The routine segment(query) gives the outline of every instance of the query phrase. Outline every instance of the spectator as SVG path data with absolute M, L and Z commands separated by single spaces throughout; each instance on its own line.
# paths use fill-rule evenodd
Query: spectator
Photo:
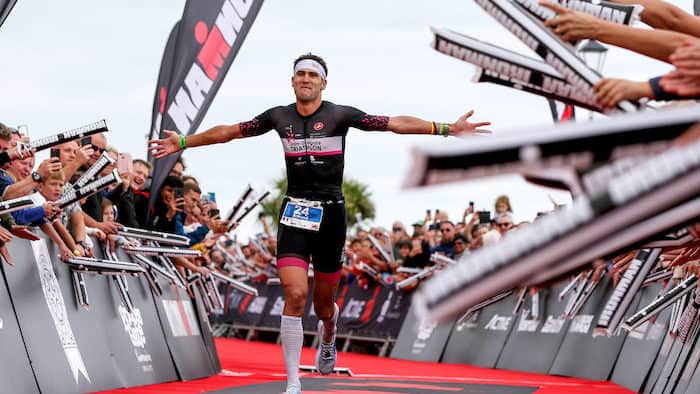
M 101 193 L 96 193 L 85 200 L 81 205 L 81 207 L 84 213 L 86 224 L 91 227 L 99 228 L 106 233 L 116 233 L 117 228 L 102 228 L 97 223 L 102 222 L 102 197 Z M 93 153 L 88 160 L 82 167 L 83 172 L 90 168 L 100 157 L 107 147 L 106 137 L 102 133 L 91 136 L 91 145 L 93 149 Z
M 181 155 L 177 160 L 170 172 L 169 175 L 175 177 L 179 178 L 184 181 L 182 178 L 185 170 L 186 170 L 186 167 L 184 161 L 184 157 L 183 159 Z
M 413 230 L 411 237 L 415 236 L 417 231 L 423 232 L 424 224 L 424 222 L 422 221 L 417 221 L 412 224 Z
M 175 199 L 175 188 L 183 188 L 183 183 L 179 178 L 172 176 L 165 177 L 165 179 L 161 188 L 153 210 L 151 226 L 153 230 L 170 233 L 176 233 L 178 227 L 182 228 L 183 218 L 181 214 L 184 202 L 184 198 Z
M 133 199 L 136 218 L 140 227 L 144 228 L 147 227 L 148 205 L 148 201 L 150 197 L 149 191 L 145 189 L 147 179 L 149 179 L 152 168 L 151 164 L 141 159 L 135 159 L 133 162 L 133 170 L 131 186 L 133 191 Z
M 32 223 L 33 226 L 39 226 L 46 235 L 55 242 L 59 249 L 61 259 L 65 261 L 75 256 L 82 255 L 77 247 L 73 239 L 61 222 L 56 219 L 51 219 L 43 218 Z M 63 173 L 61 171 L 52 173 L 47 179 L 42 179 L 37 186 L 39 194 L 34 198 L 40 202 L 53 201 L 58 199 L 63 192 L 65 181 Z
M 422 239 L 420 235 L 414 236 L 411 241 L 412 246 L 408 256 L 403 262 L 403 266 L 407 267 L 416 268 L 424 268 L 433 264 L 430 261 L 430 251 L 428 242 Z
M 505 236 L 506 233 L 512 229 L 513 225 L 513 218 L 510 212 L 505 212 L 500 214 L 496 217 L 495 224 L 497 229 L 501 236 Z
M 500 214 L 507 212 L 513 213 L 513 210 L 508 196 L 506 195 L 501 195 L 497 197 L 497 198 L 494 205 L 495 211 L 494 217 Z
M 458 263 L 469 254 L 468 248 L 469 242 L 467 238 L 462 234 L 456 234 L 454 238 L 454 254 L 453 259 Z
M 209 252 L 209 258 L 212 264 L 212 268 L 225 273 L 224 265 L 226 261 L 224 254 L 220 250 L 216 249 L 210 249 Z
M 469 245 L 470 250 L 474 250 L 480 248 L 484 246 L 483 237 L 489 230 L 490 225 L 485 223 L 481 223 L 474 227 L 471 232 L 471 241 Z
M 431 253 L 437 252 L 451 258 L 454 256 L 454 243 L 455 231 L 454 224 L 450 221 L 441 221 L 439 229 L 441 236 L 439 244 L 431 249 Z
M 92 256 L 92 251 L 94 246 L 88 236 L 88 231 L 85 222 L 84 216 L 78 201 L 64 208 L 61 214 L 61 223 L 68 229 L 75 241 L 79 251 L 87 256 Z M 92 145 L 80 147 L 77 142 L 72 141 L 60 145 L 54 149 L 59 151 L 58 159 L 61 164 L 66 179 L 70 179 L 78 170 L 83 165 L 88 162 L 93 153 Z M 66 182 L 64 188 L 64 193 L 75 188 L 71 182 Z

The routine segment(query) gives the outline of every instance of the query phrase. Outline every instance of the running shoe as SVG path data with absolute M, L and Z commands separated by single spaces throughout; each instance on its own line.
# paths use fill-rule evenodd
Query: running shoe
M 287 387 L 285 394 L 302 394 L 300 386 L 295 385 L 291 385 Z
M 323 343 L 323 321 L 318 321 L 318 336 L 320 344 L 317 350 L 316 359 L 316 367 L 322 375 L 327 375 L 333 372 L 336 362 L 337 355 L 335 342 L 335 338 L 329 343 Z

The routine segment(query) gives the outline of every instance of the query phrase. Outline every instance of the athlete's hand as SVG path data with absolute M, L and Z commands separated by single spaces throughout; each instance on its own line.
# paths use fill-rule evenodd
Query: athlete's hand
M 491 124 L 491 122 L 481 122 L 471 123 L 467 120 L 473 115 L 474 111 L 471 110 L 459 118 L 454 124 L 450 125 L 449 130 L 449 134 L 458 136 L 468 134 L 485 133 L 487 134 L 492 132 L 485 129 L 479 129 L 483 126 L 487 126 Z
M 149 149 L 152 153 L 154 158 L 159 159 L 161 158 L 177 152 L 181 150 L 180 143 L 180 135 L 174 131 L 166 130 L 162 132 L 166 134 L 166 138 L 153 140 L 148 141 L 150 145 Z

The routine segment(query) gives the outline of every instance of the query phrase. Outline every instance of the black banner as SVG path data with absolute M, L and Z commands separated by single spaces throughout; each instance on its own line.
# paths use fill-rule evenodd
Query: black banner
M 339 325 L 345 331 L 352 331 L 353 335 L 381 338 L 391 337 L 396 338 L 399 334 L 401 327 L 410 305 L 410 293 L 390 289 L 373 281 L 366 290 L 354 284 L 345 286 L 350 288 L 344 296 L 344 305 L 340 308 Z
M 7 288 L 3 271 L 6 269 L 13 269 L 0 259 L 0 349 L 3 349 L 0 353 L 0 381 L 3 385 L 3 390 L 12 393 L 39 393 L 39 389 L 35 379 L 15 313 Z
M 539 293 L 541 308 L 538 319 L 533 318 L 531 313 L 521 313 L 516 324 L 507 340 L 497 364 L 496 368 L 542 373 L 548 373 L 553 363 L 560 346 L 568 330 L 570 321 L 564 318 L 565 302 L 560 302 L 558 298 L 559 293 L 569 282 L 565 282 L 551 288 L 541 289 Z M 526 310 L 522 312 L 530 312 Z
M 112 278 L 107 276 L 84 274 L 90 301 L 89 308 L 77 308 L 69 267 L 56 258 L 58 252 L 53 243 L 45 240 L 30 242 L 16 239 L 7 246 L 13 256 L 25 256 L 21 263 L 6 270 L 6 277 L 25 343 L 41 392 L 84 392 L 147 384 L 177 379 L 163 336 L 162 326 L 154 312 L 155 308 L 149 287 L 138 278 L 127 278 L 134 308 L 131 313 L 123 306 Z
M 513 315 L 513 309 L 516 303 L 516 296 L 514 292 L 509 296 L 474 313 L 471 318 L 467 319 L 459 324 L 455 324 L 445 348 L 442 360 L 444 362 L 469 364 L 491 368 L 495 368 L 508 337 L 516 324 L 517 317 Z
M 168 40 L 161 66 L 156 90 L 150 139 L 162 137 L 162 130 L 172 130 L 184 136 L 195 133 L 252 25 L 262 5 L 262 0 L 241 1 L 229 0 L 217 0 L 197 1 L 191 0 L 186 3 L 182 18 L 175 26 Z M 148 159 L 154 166 L 151 183 L 151 195 L 148 207 L 153 207 L 159 187 L 174 165 L 180 154 L 173 155 L 159 160 L 154 160 L 148 151 Z
M 338 334 L 378 338 L 396 338 L 410 306 L 410 293 L 395 290 L 372 282 L 367 289 L 362 289 L 354 283 L 348 284 L 343 283 L 339 288 L 336 300 L 339 307 Z M 275 330 L 279 328 L 280 320 L 284 306 L 284 292 L 282 286 L 269 286 L 260 281 L 256 286 L 259 293 L 258 297 L 245 294 L 233 288 L 221 286 L 219 291 L 225 291 L 225 303 L 223 315 L 215 318 L 217 322 L 231 323 L 243 326 L 263 327 Z M 318 319 L 314 311 L 312 299 L 313 281 L 309 281 L 309 290 L 302 322 L 305 331 L 314 333 L 317 329 Z
M 402 326 L 391 353 L 391 357 L 395 358 L 411 360 L 436 362 L 440 360 L 444 349 L 454 325 L 455 321 L 450 321 L 439 325 L 436 323 L 428 321 L 422 321 L 417 317 L 415 309 L 411 307 L 408 312 Z
M 219 372 L 218 363 L 213 363 L 203 336 L 207 334 L 200 324 L 197 313 L 195 304 L 184 289 L 172 285 L 162 286 L 163 293 L 161 298 L 156 300 L 157 314 L 161 321 L 166 341 L 179 376 L 181 380 L 190 380 L 213 375 Z
M 650 371 L 664 339 L 667 334 L 667 327 L 671 309 L 666 309 L 652 322 L 647 322 L 628 333 L 627 337 L 616 362 L 610 380 L 618 384 L 631 389 L 635 392 L 639 392 Z M 643 307 L 652 302 L 658 295 L 662 288 L 662 283 L 657 283 L 641 290 L 639 305 Z
M 623 333 L 612 337 L 592 336 L 595 325 L 595 319 L 603 309 L 605 302 L 610 296 L 614 289 L 611 284 L 608 276 L 604 276 L 600 283 L 593 292 L 587 302 L 576 316 L 571 320 L 568 331 L 562 343 L 549 373 L 577 377 L 594 380 L 607 380 L 627 336 Z M 580 362 L 585 359 L 589 362 Z
M 258 296 L 254 296 L 249 294 L 244 293 L 228 285 L 220 285 L 220 290 L 223 289 L 225 294 L 223 315 L 219 320 L 224 322 L 248 326 L 257 326 L 274 327 L 279 328 L 281 314 L 283 306 L 283 294 L 281 286 L 267 286 L 263 281 L 255 285 L 258 291 Z M 270 315 L 270 310 L 275 301 L 275 299 L 279 296 L 281 300 L 277 305 L 277 309 L 274 313 L 277 318 L 271 318 L 263 322 L 263 317 Z
M 0 27 L 1 27 L 13 8 L 17 1 L 18 0 L 0 0 Z

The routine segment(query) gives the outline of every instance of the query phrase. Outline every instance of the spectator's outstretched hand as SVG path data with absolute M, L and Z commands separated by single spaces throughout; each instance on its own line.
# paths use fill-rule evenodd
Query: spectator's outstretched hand
M 546 1 L 540 1 L 540 5 L 556 12 L 559 15 L 544 22 L 545 26 L 550 28 L 556 34 L 561 37 L 563 41 L 575 41 L 583 39 L 594 38 L 601 24 L 606 22 L 591 15 L 566 8 L 558 4 Z
M 456 135 L 456 136 L 469 134 L 482 133 L 491 133 L 491 131 L 484 129 L 480 129 L 480 127 L 487 126 L 491 124 L 491 122 L 481 122 L 471 123 L 467 120 L 473 115 L 474 111 L 470 109 L 466 114 L 459 117 L 457 121 L 452 125 L 450 125 L 449 132 L 450 135 Z
M 696 76 L 692 75 L 686 75 L 684 71 L 676 70 L 663 76 L 659 82 L 659 85 L 666 91 L 684 97 L 695 97 L 700 96 L 700 75 Z
M 150 147 L 149 148 L 155 158 L 158 159 L 179 151 L 181 148 L 179 142 L 180 138 L 179 134 L 173 131 L 167 130 L 163 130 L 163 133 L 167 135 L 164 139 L 149 140 Z
M 20 238 L 26 239 L 28 240 L 35 241 L 40 240 L 40 237 L 31 231 L 25 226 L 19 225 L 14 225 L 11 229 L 12 234 Z
M 35 152 L 31 146 L 21 143 L 17 143 L 19 144 L 15 144 L 13 148 L 8 150 L 8 154 L 11 160 L 15 160 L 28 158 L 34 156 Z
M 690 38 L 685 41 L 669 56 L 669 60 L 677 69 L 683 73 L 683 75 L 700 77 L 700 40 L 694 38 Z
M 3 227 L 0 226 L 0 243 L 5 243 L 10 242 L 13 238 L 13 237 L 12 233 Z
M 604 78 L 593 87 L 596 94 L 596 101 L 602 108 L 613 108 L 621 101 L 625 100 L 636 101 L 644 97 L 653 97 L 653 92 L 650 84 L 646 81 L 637 82 L 622 79 Z

